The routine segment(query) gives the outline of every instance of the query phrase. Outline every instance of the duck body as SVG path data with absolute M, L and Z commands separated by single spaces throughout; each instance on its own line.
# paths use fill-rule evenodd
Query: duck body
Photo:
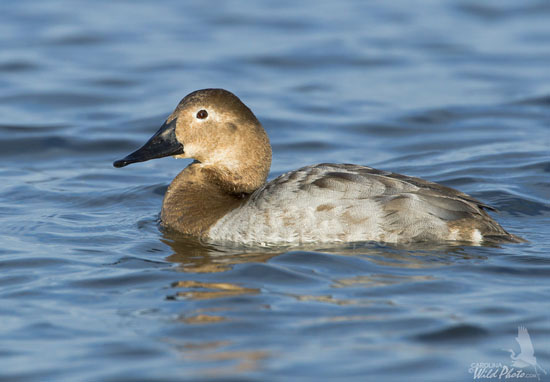
M 373 241 L 394 243 L 459 241 L 477 244 L 484 242 L 518 242 L 523 240 L 507 232 L 486 213 L 492 208 L 466 194 L 448 187 L 424 180 L 353 164 L 321 164 L 308 166 L 286 173 L 266 184 L 266 180 L 271 161 L 271 149 L 267 135 L 251 111 L 233 94 L 221 89 L 206 89 L 192 93 L 184 98 L 160 130 L 142 148 L 120 161 L 115 162 L 116 167 L 161 156 L 192 157 L 196 160 L 180 173 L 170 185 L 164 198 L 161 215 L 161 223 L 164 227 L 211 242 L 234 243 L 249 245 L 268 245 Z
M 484 211 L 490 207 L 459 191 L 417 178 L 391 173 L 353 164 L 320 164 L 306 167 L 286 173 L 259 188 L 251 194 L 233 194 L 223 191 L 214 183 L 204 181 L 189 183 L 202 170 L 197 162 L 185 170 L 172 182 L 163 202 L 161 220 L 164 227 L 214 242 L 230 242 L 244 244 L 270 245 L 298 243 L 323 243 L 373 241 L 396 243 L 427 241 L 458 241 L 478 244 L 484 241 L 515 241 L 514 237 L 508 233 Z

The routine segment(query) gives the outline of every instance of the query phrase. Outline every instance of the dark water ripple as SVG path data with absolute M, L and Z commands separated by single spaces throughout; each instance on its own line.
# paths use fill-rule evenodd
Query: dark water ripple
M 539 363 L 547 372 L 550 362 L 550 282 L 550 177 L 550 95 L 548 3 L 541 1 L 449 2 L 361 2 L 243 3 L 231 1 L 208 7 L 201 2 L 99 1 L 23 1 L 0 4 L 0 247 L 0 380 L 13 381 L 173 381 L 358 380 L 410 381 L 473 380 L 469 365 L 476 362 L 512 363 L 507 349 L 519 350 L 515 338 L 520 324 L 528 328 Z M 493 216 L 506 228 L 530 241 L 519 245 L 472 247 L 460 245 L 388 245 L 365 243 L 335 247 L 253 249 L 211 246 L 159 230 L 157 217 L 168 182 L 190 161 L 164 159 L 116 170 L 110 164 L 138 147 L 153 134 L 185 93 L 203 87 L 225 87 L 235 92 L 253 109 L 268 131 L 275 152 L 270 178 L 303 165 L 322 162 L 359 163 L 437 181 L 462 190 L 501 210 Z

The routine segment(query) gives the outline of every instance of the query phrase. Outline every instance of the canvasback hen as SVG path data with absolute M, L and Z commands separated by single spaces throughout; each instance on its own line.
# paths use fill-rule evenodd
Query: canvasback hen
M 425 180 L 353 164 L 320 164 L 308 166 L 286 173 L 267 183 L 272 151 L 267 134 L 254 114 L 237 96 L 223 89 L 203 89 L 191 93 L 183 99 L 161 127 L 144 146 L 113 164 L 116 168 L 160 157 L 193 158 L 193 162 L 177 175 L 168 188 L 163 200 L 161 222 L 163 227 L 211 242 L 228 242 L 250 245 L 268 245 L 373 241 L 396 243 L 427 241 L 439 242 L 458 241 L 479 244 L 483 242 L 522 242 L 521 238 L 508 233 L 484 211 L 493 208 L 457 190 Z

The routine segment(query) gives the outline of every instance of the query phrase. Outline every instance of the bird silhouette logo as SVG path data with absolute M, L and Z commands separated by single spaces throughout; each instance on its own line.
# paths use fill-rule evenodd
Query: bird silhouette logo
M 518 326 L 518 334 L 516 338 L 515 338 L 520 348 L 520 352 L 516 355 L 513 349 L 502 349 L 509 352 L 510 352 L 510 357 L 512 360 L 512 366 L 519 368 L 533 367 L 538 379 L 540 380 L 539 370 L 545 374 L 548 374 L 541 366 L 537 364 L 536 358 L 534 354 L 534 348 L 529 334 L 527 329 L 523 326 Z

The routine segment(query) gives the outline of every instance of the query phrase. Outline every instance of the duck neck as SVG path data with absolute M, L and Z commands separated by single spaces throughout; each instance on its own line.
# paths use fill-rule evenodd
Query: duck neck
M 230 194 L 250 194 L 263 185 L 266 181 L 269 169 L 269 167 L 265 168 L 257 168 L 252 165 L 242 165 L 237 168 L 233 168 L 219 165 L 217 166 L 205 165 L 201 168 L 205 181 L 214 184 L 225 193 Z
M 263 128 L 259 124 L 248 130 L 255 132 L 250 134 L 244 140 L 245 144 L 241 143 L 220 148 L 214 152 L 209 153 L 207 157 L 203 158 L 197 158 L 200 162 L 193 165 L 200 166 L 206 182 L 214 183 L 226 193 L 235 194 L 249 194 L 255 191 L 265 183 L 269 172 L 272 158 L 272 153 L 268 138 Z
M 185 169 L 172 181 L 164 197 L 161 215 L 161 221 L 163 226 L 192 236 L 207 237 L 209 228 L 216 223 L 219 219 L 232 210 L 242 205 L 248 198 L 251 192 L 258 188 L 245 178 L 241 181 L 232 174 L 225 171 L 217 171 L 209 166 L 204 166 L 200 163 L 194 162 Z

